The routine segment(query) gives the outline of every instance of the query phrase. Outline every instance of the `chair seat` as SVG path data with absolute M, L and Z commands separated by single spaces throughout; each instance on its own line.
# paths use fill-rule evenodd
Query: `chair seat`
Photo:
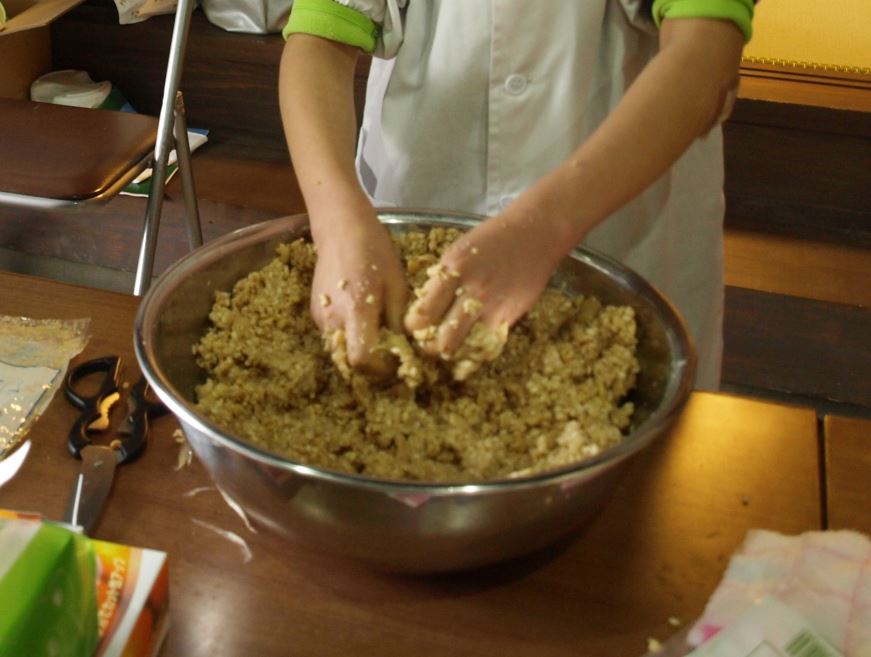
M 141 168 L 153 152 L 157 137 L 158 118 L 125 112 L 71 107 L 45 103 L 0 98 L 0 190 L 16 194 L 62 200 L 81 201 L 99 197 L 135 167 Z

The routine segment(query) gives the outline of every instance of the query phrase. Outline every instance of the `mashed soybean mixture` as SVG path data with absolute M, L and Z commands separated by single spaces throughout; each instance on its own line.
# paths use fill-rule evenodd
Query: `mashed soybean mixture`
M 625 399 L 637 375 L 635 315 L 630 307 L 604 306 L 593 297 L 573 298 L 549 288 L 535 307 L 511 329 L 499 356 L 459 382 L 456 363 L 423 358 L 406 337 L 382 331 L 380 346 L 401 358 L 398 376 L 392 382 L 376 382 L 342 365 L 341 353 L 331 355 L 308 310 L 316 255 L 312 244 L 300 240 L 278 247 L 276 259 L 239 281 L 230 293 L 218 291 L 210 316 L 212 326 L 193 349 L 199 364 L 207 372 L 207 381 L 197 388 L 198 409 L 227 431 L 297 462 L 380 478 L 426 481 L 472 481 L 523 475 L 565 465 L 594 455 L 620 441 L 622 430 L 628 427 L 633 408 Z M 420 289 L 445 248 L 460 234 L 451 228 L 395 235 L 412 288 Z

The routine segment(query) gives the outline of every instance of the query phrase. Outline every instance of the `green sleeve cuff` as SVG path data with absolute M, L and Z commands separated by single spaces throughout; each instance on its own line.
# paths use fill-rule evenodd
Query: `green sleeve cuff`
M 317 36 L 348 45 L 354 46 L 370 54 L 374 51 L 379 31 L 375 23 L 366 15 L 356 10 L 341 4 L 335 0 L 294 0 L 288 22 L 282 31 L 282 35 L 286 40 L 292 33 L 303 33 Z
M 652 15 L 658 27 L 662 20 L 668 18 L 710 18 L 726 20 L 732 20 L 744 34 L 745 42 L 749 42 L 752 36 L 752 20 L 754 12 L 754 0 L 655 0 L 652 10 Z

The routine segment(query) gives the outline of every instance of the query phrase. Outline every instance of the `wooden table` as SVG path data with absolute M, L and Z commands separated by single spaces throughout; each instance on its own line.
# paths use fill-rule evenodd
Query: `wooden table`
M 162 657 L 307 655 L 501 655 L 641 655 L 650 636 L 663 640 L 675 631 L 670 616 L 689 623 L 702 612 L 729 559 L 751 527 L 793 533 L 820 528 L 821 516 L 815 412 L 730 396 L 695 393 L 675 429 L 634 460 L 611 502 L 581 537 L 542 554 L 472 573 L 433 577 L 390 576 L 330 560 L 263 533 L 253 533 L 225 503 L 198 462 L 177 471 L 174 417 L 155 421 L 148 449 L 139 462 L 119 468 L 112 496 L 94 535 L 102 539 L 164 550 L 170 557 L 172 625 Z M 117 352 L 126 360 L 125 381 L 139 375 L 132 353 L 132 321 L 138 302 L 133 297 L 0 273 L 0 314 L 40 317 L 91 317 L 91 340 L 77 361 Z M 63 441 L 76 412 L 58 396 L 31 430 L 32 451 L 18 475 L 0 491 L 0 506 L 38 511 L 50 518 L 60 518 L 78 466 L 67 454 Z
M 833 416 L 827 416 L 824 420 L 825 443 L 826 497 L 828 526 L 833 529 L 855 529 L 871 536 L 871 462 L 871 420 Z

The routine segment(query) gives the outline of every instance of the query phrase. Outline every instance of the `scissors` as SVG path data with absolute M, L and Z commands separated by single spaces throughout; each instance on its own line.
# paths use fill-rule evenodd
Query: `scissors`
M 121 358 L 113 355 L 94 359 L 81 364 L 70 371 L 64 381 L 64 396 L 82 412 L 72 426 L 67 439 L 67 447 L 72 456 L 82 461 L 82 466 L 67 506 L 65 521 L 74 525 L 81 526 L 86 534 L 90 533 L 99 518 L 112 486 L 116 466 L 136 459 L 145 450 L 149 421 L 167 413 L 168 409 L 160 402 L 148 398 L 149 389 L 146 379 L 142 376 L 129 391 L 127 400 L 128 412 L 117 431 L 118 437 L 105 444 L 95 444 L 90 435 L 110 429 L 110 410 L 121 397 L 120 382 Z M 97 374 L 102 375 L 95 393 L 86 395 L 79 392 L 80 381 L 85 377 Z

